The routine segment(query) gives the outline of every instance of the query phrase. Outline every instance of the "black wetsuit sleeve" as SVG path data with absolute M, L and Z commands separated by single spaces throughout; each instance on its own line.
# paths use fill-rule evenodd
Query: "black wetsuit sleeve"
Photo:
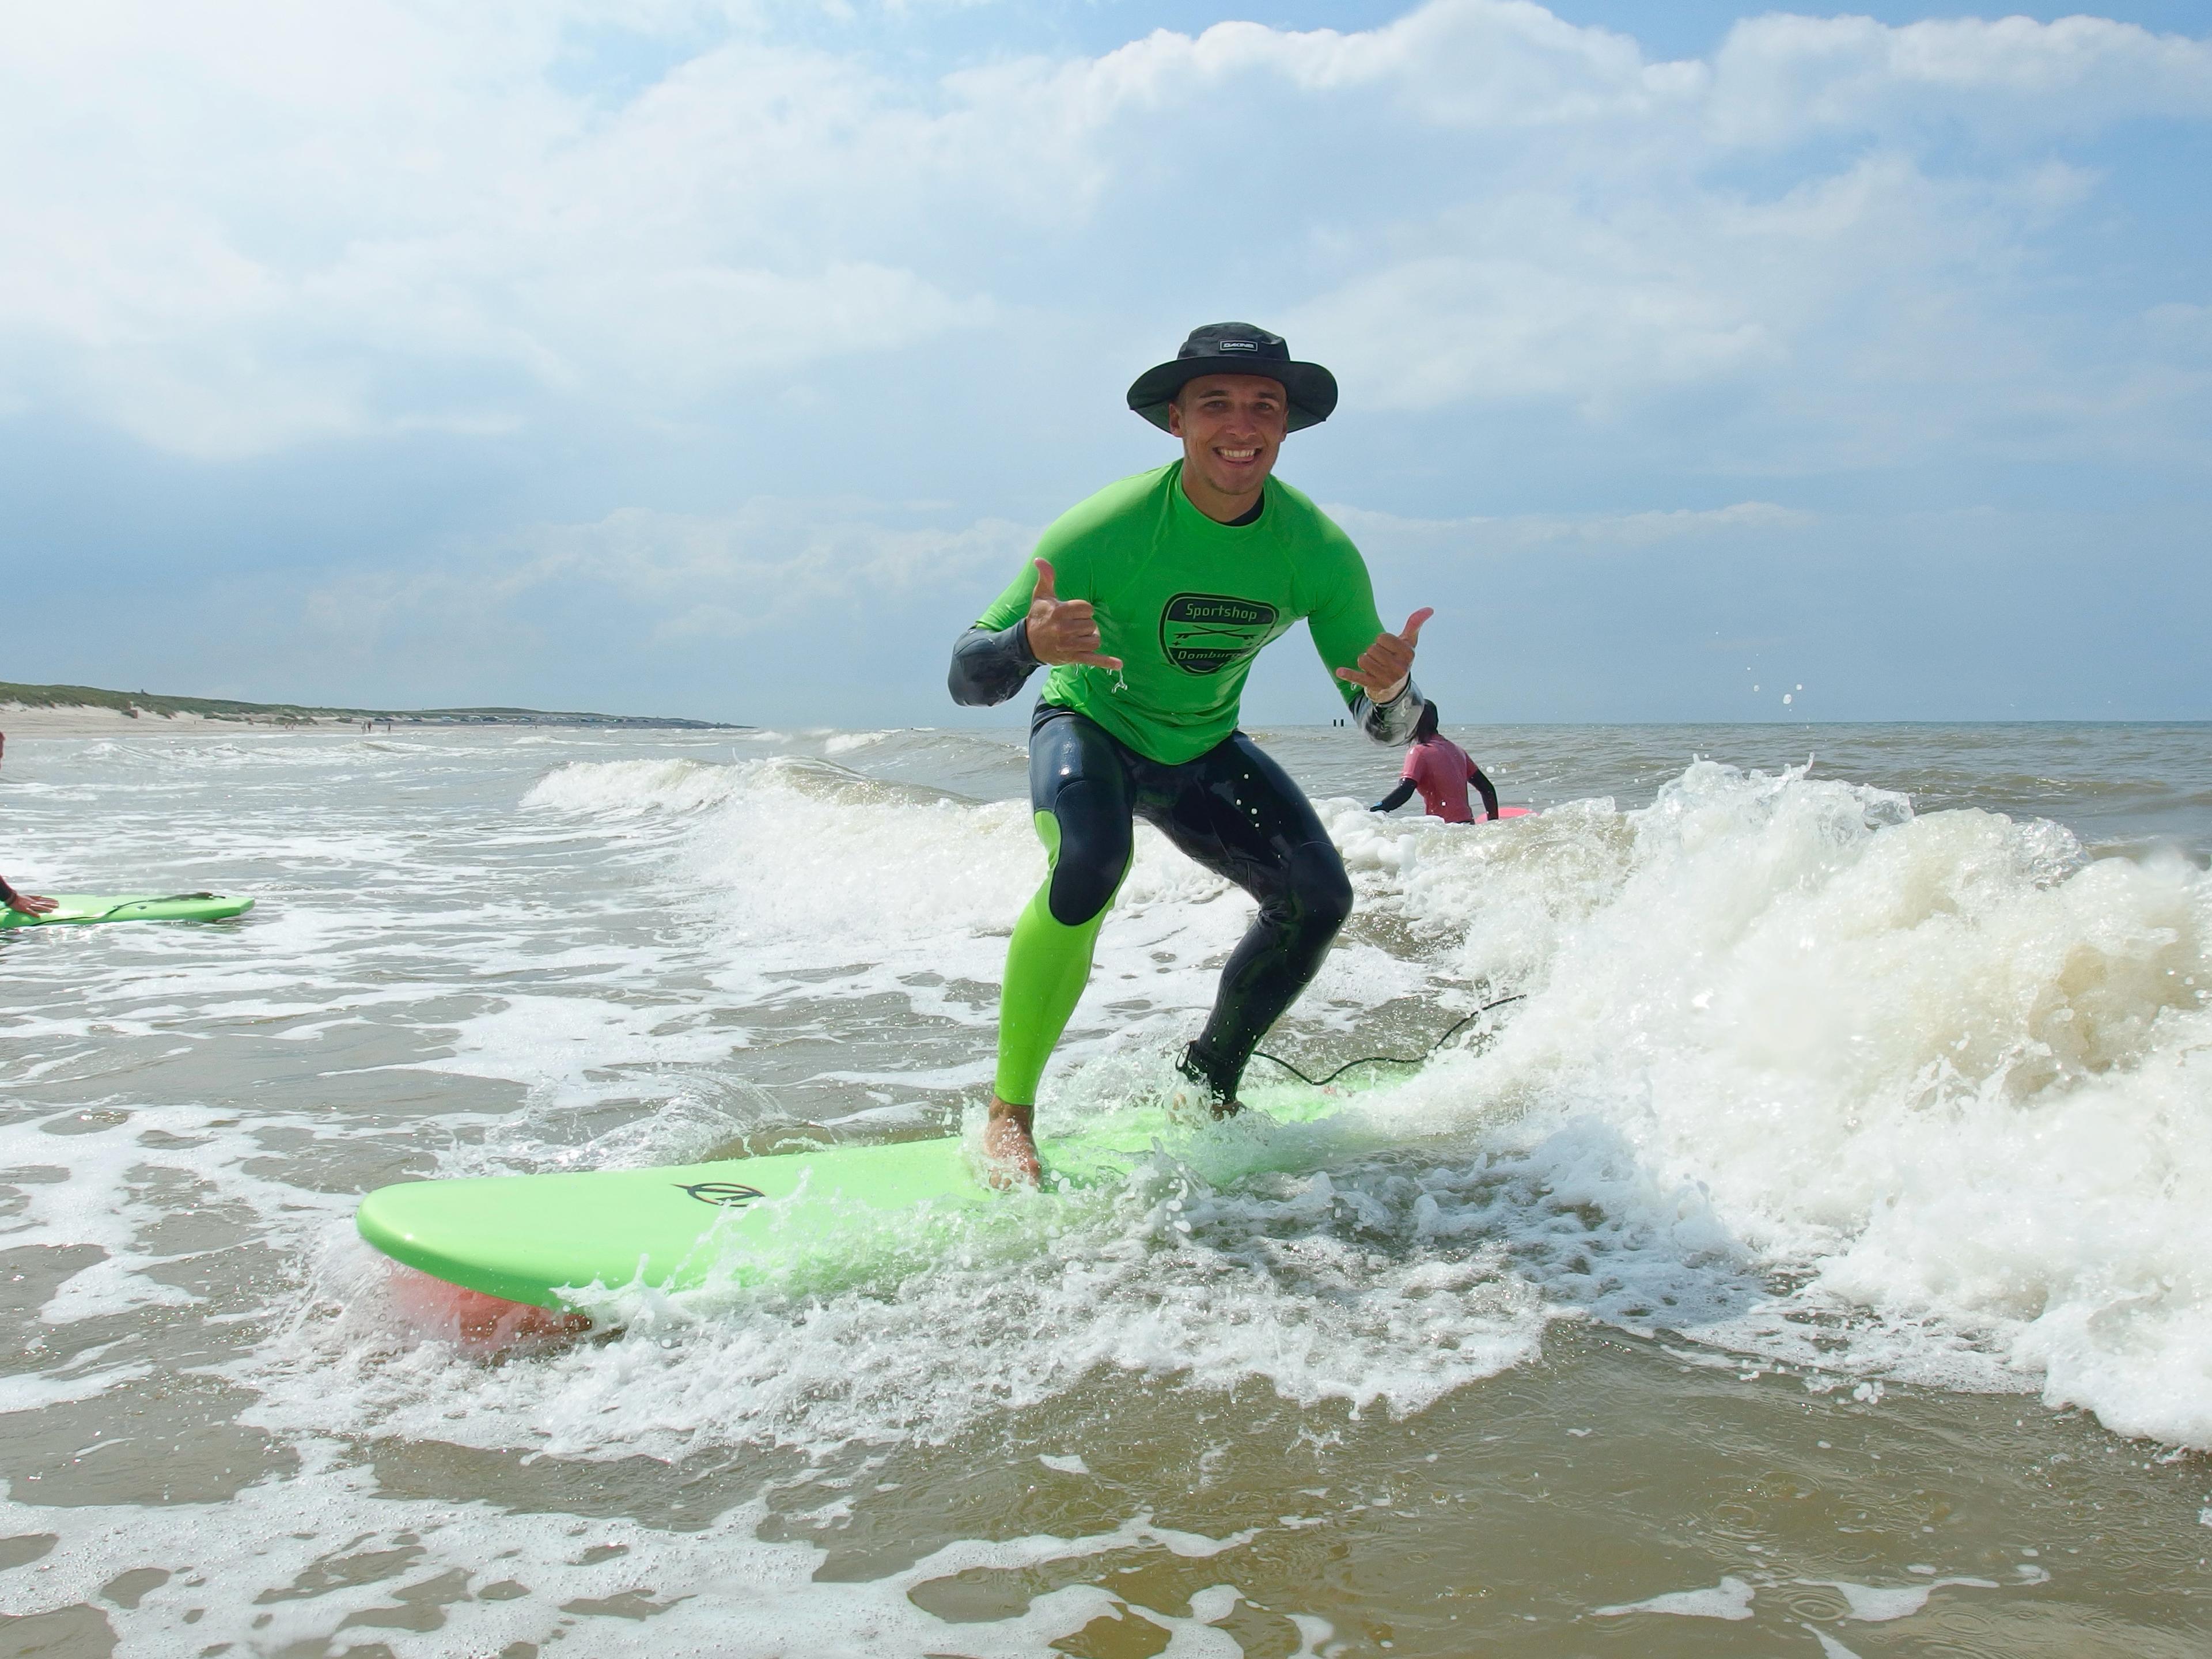
M 1386 813 L 1393 811 L 1407 801 L 1414 793 L 1415 784 L 1412 779 L 1401 779 L 1395 787 L 1379 801 L 1370 807 L 1370 811 Z
M 1498 816 L 1498 802 L 1494 787 L 1478 765 L 1470 761 L 1470 780 L 1474 785 L 1483 800 L 1487 818 L 1494 821 Z
M 1369 736 L 1378 743 L 1401 747 L 1410 741 L 1425 704 L 1417 687 L 1409 678 L 1404 689 L 1389 702 L 1379 706 L 1372 702 L 1364 690 L 1357 695 L 1352 704 L 1352 714 Z
M 16 903 L 20 896 L 17 891 L 9 885 L 3 878 L 0 878 L 0 904 L 13 908 Z
M 1018 693 L 1026 679 L 1042 664 L 1029 647 L 1025 617 L 1000 630 L 973 626 L 959 638 L 953 649 L 947 684 L 953 702 L 963 706 L 991 706 L 1004 702 Z

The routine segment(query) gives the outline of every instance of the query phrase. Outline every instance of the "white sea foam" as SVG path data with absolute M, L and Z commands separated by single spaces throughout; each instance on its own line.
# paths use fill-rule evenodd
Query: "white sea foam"
M 290 1433 L 327 1422 L 335 1400 L 360 1429 L 583 1458 L 676 1457 L 750 1441 L 823 1452 L 855 1439 L 946 1440 L 991 1415 L 1050 1400 L 1104 1367 L 1147 1382 L 1226 1389 L 1256 1376 L 1289 1400 L 1406 1413 L 1534 1355 L 1548 1314 L 1498 1249 L 1437 1240 L 1397 1244 L 1423 1194 L 1403 1176 L 1285 1176 L 1223 1188 L 1203 1177 L 1210 1139 L 1251 1131 L 1208 1128 L 1145 1164 L 1121 1189 L 1017 1200 L 976 1219 L 844 1226 L 824 1243 L 826 1278 L 804 1255 L 768 1285 L 716 1286 L 675 1298 L 632 1293 L 606 1298 L 623 1328 L 610 1340 L 493 1372 L 414 1337 L 386 1309 L 381 1261 L 356 1240 L 332 1234 L 311 1302 L 284 1337 L 237 1376 L 263 1393 L 252 1420 Z
M 2121 1430 L 2212 1445 L 2212 899 L 2203 874 L 2179 860 L 2088 861 L 2058 826 L 1966 810 L 1915 817 L 1905 799 L 1845 783 L 1695 764 L 1640 811 L 1590 800 L 1474 832 L 1379 819 L 1348 800 L 1323 805 L 1371 923 L 1402 927 L 1412 954 L 1358 943 L 1336 951 L 1297 1018 L 1310 1036 L 1350 1031 L 1393 999 L 1425 994 L 1450 1010 L 1512 988 L 1528 992 L 1486 1051 L 1448 1056 L 1368 1100 L 1378 1135 L 1419 1140 L 1431 1167 L 1395 1222 L 1413 1243 L 1500 1245 L 1550 1304 L 1807 1365 L 1973 1388 L 2040 1387 L 2053 1401 L 2088 1405 Z M 681 815 L 672 870 L 731 959 L 714 977 L 735 998 L 803 975 L 809 997 L 894 997 L 912 1011 L 986 1031 L 1005 931 L 1044 869 L 1022 803 L 980 805 L 867 781 L 821 763 L 779 760 L 572 765 L 537 786 L 532 804 L 616 819 Z M 1123 1097 L 1196 1015 L 1249 909 L 1146 831 L 1048 1100 L 1085 1110 Z M 1198 1361 L 1194 1349 L 1170 1364 L 1225 1376 L 1243 1361 Z
M 1037 1572 L 1104 1557 L 1217 1561 L 1224 1580 L 1194 1594 L 1186 1618 L 1147 1607 L 1142 1615 L 1170 1633 L 1171 1653 L 1231 1659 L 1243 1649 L 1217 1626 L 1236 1609 L 1236 1561 L 1249 1534 L 1218 1539 L 1159 1526 L 1141 1512 L 1100 1533 L 951 1542 L 899 1571 L 860 1583 L 817 1581 L 819 1547 L 762 1540 L 763 1504 L 738 1505 L 698 1528 L 662 1528 L 629 1520 L 510 1515 L 490 1504 L 406 1498 L 378 1492 L 373 1473 L 328 1442 L 312 1442 L 301 1474 L 250 1486 L 224 1503 L 157 1507 L 78 1505 L 60 1512 L 0 1498 L 0 1527 L 60 1533 L 59 1545 L 36 1572 L 0 1577 L 0 1610 L 21 1615 L 74 1602 L 102 1605 L 125 1655 L 171 1654 L 187 1627 L 194 1652 L 210 1647 L 258 1654 L 323 1651 L 373 1626 L 378 1644 L 400 1659 L 441 1659 L 554 1641 L 609 1658 L 704 1659 L 796 1653 L 917 1655 L 955 1650 L 982 1659 L 1016 1659 L 1043 1651 L 1098 1618 L 1126 1615 L 1128 1605 L 1105 1589 L 1077 1583 L 1035 1595 L 1006 1617 L 952 1621 L 926 1610 L 913 1592 L 963 1574 Z M 154 1560 L 165 1565 L 132 1596 L 112 1595 L 113 1580 Z
M 343 1195 L 304 1194 L 254 1167 L 258 1148 L 252 1138 L 223 1134 L 238 1121 L 209 1108 L 171 1108 L 100 1114 L 88 1127 L 82 1113 L 26 1117 L 0 1127 L 0 1166 L 12 1170 L 20 1195 L 9 1234 L 11 1245 L 88 1254 L 91 1258 L 61 1277 L 34 1310 L 43 1325 L 62 1327 L 145 1310 L 190 1309 L 204 1298 L 173 1280 L 176 1265 L 214 1244 L 243 1237 L 252 1217 L 255 1231 L 300 1249 L 350 1207 Z M 179 1191 L 197 1196 L 200 1233 L 189 1245 L 161 1239 Z M 52 1389 L 55 1401 L 77 1397 L 69 1391 L 90 1381 L 75 1375 L 75 1362 L 57 1371 L 10 1379 L 18 1390 Z M 264 1132 L 311 1139 L 325 1127 L 270 1115 Z M 103 1372 L 99 1391 L 130 1380 L 127 1365 Z
M 748 774 L 744 769 L 684 758 L 567 763 L 543 777 L 525 796 L 524 805 L 605 817 L 698 810 L 726 799 L 744 787 Z
M 739 1040 L 733 1032 L 702 1028 L 702 1011 L 566 995 L 508 994 L 487 1011 L 459 1023 L 450 1055 L 418 1060 L 419 1067 L 534 1085 L 575 1080 L 589 1070 L 646 1063 L 665 1064 L 725 1059 Z
M 0 1415 L 40 1409 L 48 1406 L 95 1399 L 110 1389 L 149 1376 L 152 1368 L 142 1363 L 70 1374 L 19 1376 L 0 1378 Z
M 1750 1619 L 1756 1590 L 1742 1578 L 1725 1577 L 1717 1587 L 1661 1594 L 1634 1603 L 1601 1607 L 1593 1610 L 1597 1617 L 1615 1617 L 1643 1613 L 1735 1621 Z
M 1915 1583 L 1893 1586 L 1872 1586 L 1845 1580 L 1800 1579 L 1799 1583 L 1834 1589 L 1844 1598 L 1850 1619 L 1862 1622 L 1889 1622 L 1918 1614 L 1937 1589 L 1960 1587 L 1994 1590 L 2001 1588 L 1993 1581 L 1978 1577 L 1942 1577 Z
M 1966 811 L 1911 819 L 1899 799 L 1844 784 L 1752 777 L 1700 765 L 1624 824 L 1593 816 L 1576 852 L 1589 874 L 1538 910 L 1498 845 L 1509 916 L 1492 939 L 1478 921 L 1454 948 L 1540 987 L 1469 1081 L 1532 1109 L 1521 1136 L 1577 1118 L 1602 1120 L 1657 1182 L 1694 1182 L 1736 1247 L 1756 1261 L 1814 1270 L 1802 1309 L 1853 1307 L 1978 1337 L 1978 1350 L 2040 1377 L 2052 1400 L 2090 1405 L 2116 1427 L 2203 1444 L 2212 1439 L 2212 1322 L 2204 1264 L 2212 1206 L 2212 1065 L 2206 1061 L 2212 913 L 2203 874 L 2179 860 L 2086 864 L 2063 830 Z M 1954 1381 L 1990 1381 L 1978 1358 Z M 1592 858 L 1588 841 L 1613 843 L 1611 860 Z M 1409 906 L 1434 902 L 1409 879 Z

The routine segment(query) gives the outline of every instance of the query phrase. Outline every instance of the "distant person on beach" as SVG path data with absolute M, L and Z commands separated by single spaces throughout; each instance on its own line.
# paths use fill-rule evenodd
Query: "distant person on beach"
M 1492 782 L 1465 751 L 1439 733 L 1437 705 L 1426 702 L 1417 721 L 1399 784 L 1369 810 L 1381 813 L 1392 812 L 1419 790 L 1428 815 L 1455 823 L 1474 823 L 1468 787 L 1472 781 L 1483 800 L 1486 821 L 1499 817 L 1498 800 Z
M 47 896 L 17 892 L 3 878 L 0 878 L 0 903 L 3 903 L 9 908 L 21 914 L 38 915 L 48 914 L 58 908 L 58 901 Z M 0 758 L 4 757 L 4 733 L 0 732 Z
M 1258 1042 L 1311 979 L 1352 906 L 1352 885 L 1330 838 L 1296 783 L 1237 727 L 1241 692 L 1256 653 L 1303 618 L 1352 717 L 1378 743 L 1406 743 L 1424 706 L 1409 673 L 1427 608 L 1414 611 L 1399 634 L 1382 627 L 1365 563 L 1349 538 L 1303 494 L 1270 477 L 1284 436 L 1327 419 L 1339 394 L 1326 368 L 1292 360 L 1282 338 L 1244 323 L 1196 328 L 1173 359 L 1139 375 L 1126 398 L 1132 410 L 1182 441 L 1182 459 L 1109 486 L 1055 520 L 1019 574 L 955 647 L 948 684 L 957 703 L 992 706 L 1012 698 L 1038 666 L 1051 668 L 1030 724 L 1030 799 L 1049 873 L 1014 927 L 1002 987 L 996 1075 L 985 1136 L 986 1152 L 1009 1178 L 1040 1179 L 1032 1120 L 1041 1075 L 1085 988 L 1099 928 L 1133 859 L 1133 817 L 1142 817 L 1182 852 L 1256 898 L 1258 915 L 1225 966 L 1211 1017 L 1179 1064 L 1222 1115 L 1236 1111 L 1242 1074 Z

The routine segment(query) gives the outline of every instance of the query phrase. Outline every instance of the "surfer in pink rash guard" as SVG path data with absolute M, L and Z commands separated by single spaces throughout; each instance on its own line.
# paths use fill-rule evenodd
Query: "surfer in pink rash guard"
M 1500 817 L 1495 787 L 1464 750 L 1438 733 L 1437 705 L 1429 702 L 1419 716 L 1399 785 L 1369 810 L 1387 814 L 1405 803 L 1418 788 L 1428 814 L 1450 823 L 1474 823 L 1468 794 L 1470 781 L 1477 787 L 1484 802 L 1486 819 L 1494 820 Z
M 21 914 L 38 915 L 50 913 L 58 908 L 58 902 L 52 898 L 41 896 L 20 893 L 7 883 L 3 878 L 0 878 L 0 903 Z M 0 756 L 4 756 L 4 734 L 0 734 Z

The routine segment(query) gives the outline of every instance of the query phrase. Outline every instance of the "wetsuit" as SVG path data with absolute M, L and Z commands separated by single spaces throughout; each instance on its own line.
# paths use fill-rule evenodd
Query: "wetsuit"
M 1030 782 L 1035 823 L 1049 857 L 1048 877 L 1015 926 L 1002 994 L 996 1094 L 1010 1104 L 1027 1104 L 1087 981 L 1098 927 L 1132 861 L 1133 817 L 1143 817 L 1193 859 L 1254 895 L 1261 910 L 1225 968 L 1212 1014 L 1184 1066 L 1223 1100 L 1233 1099 L 1253 1048 L 1317 969 L 1352 902 L 1342 862 L 1308 801 L 1284 771 L 1237 728 L 1239 698 L 1254 656 L 1303 618 L 1327 668 L 1350 667 L 1382 631 L 1364 563 L 1349 538 L 1301 493 L 1271 479 L 1255 513 L 1231 525 L 1206 517 L 1182 492 L 1181 461 L 1108 487 L 1049 526 L 1033 554 L 1054 565 L 1057 595 L 1096 605 L 1101 653 L 1123 659 L 1120 672 L 1068 664 L 1053 668 L 1032 722 Z M 1024 631 L 1036 574 L 1030 562 L 955 647 L 949 689 L 961 704 L 996 704 L 1013 696 L 1038 665 Z M 1362 726 L 1380 743 L 1407 742 L 1423 706 L 1413 684 L 1379 708 L 1348 682 L 1334 681 Z

